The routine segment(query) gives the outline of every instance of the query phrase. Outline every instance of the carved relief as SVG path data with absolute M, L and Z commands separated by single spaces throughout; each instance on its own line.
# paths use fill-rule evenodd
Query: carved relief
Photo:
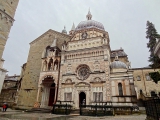
M 95 61 L 93 65 L 94 67 L 94 71 L 100 71 L 100 63 L 97 61 Z
M 89 84 L 85 82 L 80 82 L 76 84 L 75 87 L 90 87 L 90 84 Z
M 73 65 L 69 64 L 67 66 L 67 71 L 65 72 L 69 73 L 72 73 L 72 66 Z

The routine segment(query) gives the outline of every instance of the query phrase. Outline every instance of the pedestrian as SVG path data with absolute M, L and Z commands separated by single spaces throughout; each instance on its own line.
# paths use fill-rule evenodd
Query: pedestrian
M 85 105 L 85 99 L 83 99 L 83 105 Z
M 6 110 L 6 104 L 3 104 L 2 109 L 3 107 L 3 112 L 7 111 Z
M 8 104 L 7 103 L 3 103 L 6 105 L 5 112 L 7 110 L 8 106 Z

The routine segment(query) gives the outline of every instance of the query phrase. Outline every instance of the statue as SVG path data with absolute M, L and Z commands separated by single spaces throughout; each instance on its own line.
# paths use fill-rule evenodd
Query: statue
M 43 63 L 43 71 L 46 71 L 47 63 L 46 59 Z
M 54 69 L 55 70 L 57 70 L 57 64 L 55 64 Z

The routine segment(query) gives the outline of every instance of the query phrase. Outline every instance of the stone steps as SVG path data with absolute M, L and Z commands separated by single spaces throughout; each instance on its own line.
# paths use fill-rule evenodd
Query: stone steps
M 71 111 L 70 115 L 79 115 L 80 111 L 79 109 L 75 109 Z
M 27 110 L 26 112 L 30 112 L 43 113 L 51 113 L 51 109 L 43 108 L 32 108 L 31 110 Z

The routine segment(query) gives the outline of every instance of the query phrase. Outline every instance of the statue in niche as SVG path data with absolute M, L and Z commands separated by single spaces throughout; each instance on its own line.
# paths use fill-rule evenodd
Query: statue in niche
M 54 69 L 55 70 L 57 70 L 57 64 L 55 64 Z
M 43 71 L 46 71 L 47 66 L 47 62 L 46 59 L 43 63 Z
M 54 70 L 57 70 L 58 68 L 58 60 L 56 59 L 54 63 Z
M 48 71 L 53 70 L 53 61 L 52 57 L 49 61 L 48 66 L 48 70 L 50 70 Z

